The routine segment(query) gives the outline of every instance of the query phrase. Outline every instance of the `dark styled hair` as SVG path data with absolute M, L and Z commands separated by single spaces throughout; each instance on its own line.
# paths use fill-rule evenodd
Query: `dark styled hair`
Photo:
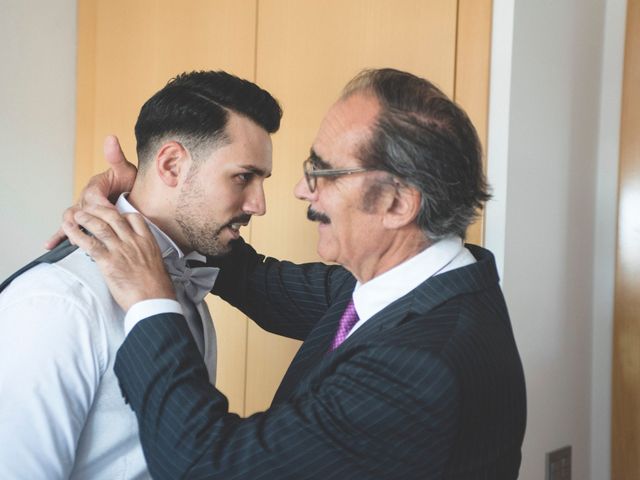
M 182 143 L 197 160 L 203 150 L 228 141 L 225 131 L 230 111 L 246 116 L 270 133 L 276 132 L 279 128 L 282 111 L 278 103 L 270 94 L 253 83 L 222 71 L 200 71 L 196 72 L 183 73 L 170 80 L 166 86 L 152 96 L 142 107 L 135 126 L 139 164 L 141 171 L 145 168 L 161 142 L 173 139 Z
M 388 172 L 402 182 L 416 188 L 421 194 L 421 207 L 416 222 L 430 240 L 434 241 L 449 235 L 464 236 L 466 230 L 490 196 L 482 167 L 482 148 L 476 131 L 466 113 L 435 86 L 428 81 L 408 73 L 390 69 L 362 71 L 344 88 L 342 99 L 356 93 L 372 94 L 379 102 L 381 109 L 371 133 L 370 140 L 361 147 L 359 158 L 364 166 Z

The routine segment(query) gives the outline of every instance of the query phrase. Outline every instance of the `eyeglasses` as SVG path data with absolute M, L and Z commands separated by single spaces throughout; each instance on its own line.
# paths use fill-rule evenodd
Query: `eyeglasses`
M 305 179 L 310 192 L 315 192 L 317 185 L 317 177 L 336 177 L 375 170 L 371 168 L 360 167 L 337 169 L 316 169 L 312 158 L 309 158 L 303 162 L 303 170 Z

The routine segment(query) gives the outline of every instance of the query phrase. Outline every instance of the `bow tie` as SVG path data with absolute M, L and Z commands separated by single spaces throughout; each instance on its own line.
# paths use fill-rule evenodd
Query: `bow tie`
M 165 266 L 174 284 L 178 282 L 182 285 L 185 293 L 192 302 L 197 305 L 202 302 L 207 293 L 209 293 L 213 286 L 217 277 L 219 270 L 218 268 L 201 266 L 193 266 L 193 261 L 183 257 L 181 258 L 166 259 Z

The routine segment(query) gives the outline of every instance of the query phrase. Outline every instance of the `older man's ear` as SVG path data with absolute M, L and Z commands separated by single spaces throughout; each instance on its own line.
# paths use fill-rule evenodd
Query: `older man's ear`
M 414 223 L 420 210 L 421 196 L 420 192 L 416 189 L 407 185 L 398 185 L 387 203 L 383 219 L 383 225 L 389 229 L 398 229 Z

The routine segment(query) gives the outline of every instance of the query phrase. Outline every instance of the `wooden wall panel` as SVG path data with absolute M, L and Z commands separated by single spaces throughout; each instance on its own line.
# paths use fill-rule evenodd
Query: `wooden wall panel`
M 640 0 L 628 0 L 622 107 L 620 157 L 618 231 L 614 318 L 614 341 L 612 409 L 612 480 L 623 480 L 640 478 L 640 374 L 640 135 L 640 45 Z
M 274 178 L 268 182 L 267 195 L 269 206 L 267 216 L 254 220 L 252 242 L 256 248 L 273 256 L 300 262 L 316 260 L 317 225 L 307 221 L 305 215 L 306 203 L 294 200 L 292 191 L 302 172 L 302 161 L 306 158 L 322 118 L 348 80 L 363 68 L 392 67 L 409 71 L 432 80 L 451 96 L 454 92 L 457 0 L 385 0 L 373 2 L 365 0 L 259 0 L 256 77 L 258 83 L 279 97 L 285 113 L 281 132 L 274 138 Z M 278 383 L 300 343 L 268 334 L 250 323 L 248 341 L 247 386 L 246 413 L 262 410 L 268 406 Z
M 486 155 L 488 116 L 491 36 L 492 0 L 459 0 L 458 16 L 455 85 L 453 99 L 464 108 L 477 130 L 485 152 L 485 172 L 486 170 Z M 482 216 L 468 229 L 466 241 L 476 244 L 483 244 L 483 232 L 484 224 Z
M 254 79 L 256 0 L 189 0 L 178 2 L 167 0 L 93 0 L 95 16 L 95 34 L 94 65 L 86 65 L 88 69 L 94 68 L 94 93 L 95 98 L 92 170 L 99 171 L 103 170 L 102 142 L 106 134 L 118 131 L 123 147 L 134 158 L 135 146 L 133 127 L 141 105 L 173 76 L 184 71 L 204 69 L 225 69 L 245 78 Z M 86 179 L 79 178 L 78 182 L 82 185 Z M 79 65 L 79 69 L 85 70 L 85 65 Z
M 97 1 L 80 1 L 77 5 L 77 20 L 78 38 L 77 42 L 76 105 L 76 133 L 75 154 L 74 197 L 77 197 L 89 178 L 100 170 L 94 171 L 93 159 L 94 153 L 95 119 L 95 99 L 96 66 L 95 61 L 97 10 Z
M 106 134 L 117 134 L 129 159 L 135 160 L 134 126 L 140 108 L 145 101 L 175 75 L 184 71 L 222 69 L 248 79 L 255 79 L 255 50 L 256 0 L 184 0 L 180 2 L 169 0 L 83 0 L 79 5 L 78 100 L 76 158 L 76 195 L 91 175 L 106 169 L 101 148 Z M 246 362 L 246 316 L 210 296 L 209 301 L 218 336 L 218 386 L 229 397 L 231 409 L 241 414 L 244 410 L 244 393 Z
M 133 127 L 141 104 L 178 72 L 199 69 L 223 69 L 255 81 L 280 99 L 285 113 L 281 130 L 274 137 L 274 175 L 266 184 L 268 215 L 253 220 L 251 228 L 242 234 L 261 252 L 299 262 L 318 260 L 316 226 L 305 219 L 305 204 L 294 199 L 292 192 L 321 119 L 347 81 L 363 68 L 395 67 L 429 78 L 468 110 L 484 142 L 486 131 L 491 5 L 490 0 L 192 0 L 178 2 L 167 0 L 86 0 L 79 3 L 78 134 L 76 149 L 76 194 L 91 175 L 103 170 L 102 142 L 106 134 L 117 133 L 130 159 L 135 157 Z M 232 410 L 247 415 L 266 408 L 299 343 L 264 333 L 235 310 L 217 301 L 211 303 L 218 334 L 218 385 L 229 397 Z M 468 238 L 481 242 L 481 228 Z

